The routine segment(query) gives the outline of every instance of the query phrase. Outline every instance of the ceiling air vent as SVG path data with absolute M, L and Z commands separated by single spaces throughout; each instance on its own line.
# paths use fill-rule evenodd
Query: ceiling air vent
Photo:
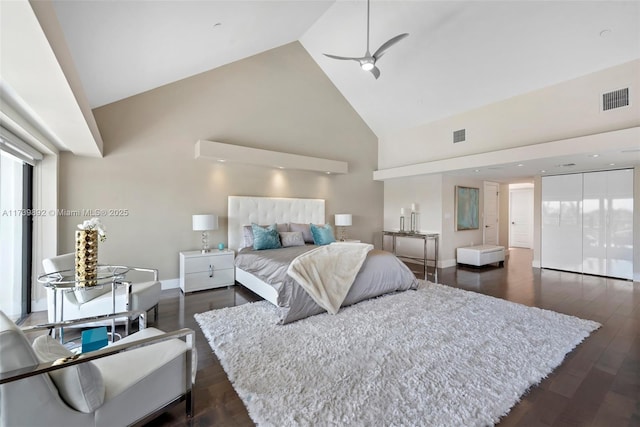
M 629 87 L 621 89 L 602 94 L 602 111 L 606 111 L 618 108 L 629 106 Z
M 466 138 L 466 131 L 465 129 L 461 129 L 453 132 L 453 143 L 455 143 L 464 142 Z

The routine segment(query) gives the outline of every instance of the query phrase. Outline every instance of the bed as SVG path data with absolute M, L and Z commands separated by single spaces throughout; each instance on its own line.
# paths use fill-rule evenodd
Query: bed
M 253 223 L 262 225 L 275 224 L 284 225 L 325 224 L 325 201 L 320 199 L 302 199 L 228 196 L 228 229 L 229 247 L 237 252 L 235 263 L 236 281 L 278 307 L 280 311 L 280 323 L 284 324 L 326 311 L 286 272 L 292 261 L 301 255 L 319 247 L 312 244 L 275 249 L 255 250 L 249 247 L 245 248 L 245 227 Z M 391 253 L 373 249 L 368 252 L 355 277 L 342 305 L 344 306 L 392 292 L 416 289 L 419 282 L 407 266 Z

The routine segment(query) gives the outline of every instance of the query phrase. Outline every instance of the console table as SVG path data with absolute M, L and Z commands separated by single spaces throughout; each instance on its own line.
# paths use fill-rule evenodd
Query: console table
M 392 236 L 392 253 L 398 257 L 422 262 L 424 267 L 424 278 L 427 279 L 428 271 L 427 261 L 434 260 L 434 282 L 438 283 L 438 271 L 437 267 L 438 257 L 439 235 L 438 233 L 428 233 L 389 231 L 383 231 L 383 247 L 384 245 L 384 236 Z M 397 246 L 396 242 L 398 238 L 406 238 L 419 239 L 423 240 L 423 257 L 419 257 L 404 255 L 399 255 L 397 252 Z M 433 259 L 428 258 L 428 251 L 427 244 L 430 240 L 434 242 L 434 255 Z

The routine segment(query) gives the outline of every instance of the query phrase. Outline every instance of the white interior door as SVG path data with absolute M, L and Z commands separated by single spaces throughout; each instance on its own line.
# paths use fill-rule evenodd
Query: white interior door
M 498 245 L 498 232 L 499 210 L 499 186 L 497 183 L 489 182 L 484 182 L 484 205 L 483 220 L 484 224 L 483 243 L 487 245 Z
M 531 249 L 533 242 L 533 188 L 523 188 L 519 189 L 510 189 L 509 208 L 510 221 L 509 234 L 509 246 L 514 247 L 527 248 Z

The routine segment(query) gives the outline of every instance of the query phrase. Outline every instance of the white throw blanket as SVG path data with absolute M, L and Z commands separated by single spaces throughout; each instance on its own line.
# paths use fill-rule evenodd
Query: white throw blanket
M 335 242 L 329 245 L 320 247 L 300 255 L 292 261 L 287 271 L 288 275 L 295 279 L 317 304 L 332 314 L 337 313 L 353 283 L 369 251 L 374 248 L 371 244 Z

